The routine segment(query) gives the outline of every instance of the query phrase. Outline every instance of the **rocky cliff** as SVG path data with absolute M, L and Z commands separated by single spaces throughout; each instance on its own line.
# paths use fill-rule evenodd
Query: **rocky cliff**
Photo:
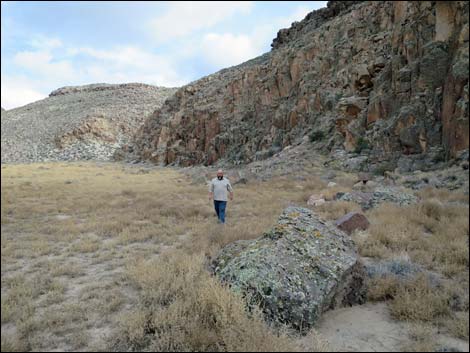
M 237 66 L 225 69 L 182 87 L 159 109 L 155 111 L 138 132 L 132 151 L 138 158 L 162 164 L 196 165 L 227 161 L 236 164 L 267 158 L 287 146 L 295 144 L 309 136 L 312 151 L 331 153 L 336 160 L 360 158 L 360 170 L 394 169 L 398 164 L 403 169 L 424 169 L 440 161 L 457 156 L 468 147 L 468 2 L 393 1 L 331 1 L 327 7 L 311 13 L 288 29 L 280 30 L 273 42 L 271 52 Z
M 96 84 L 61 88 L 52 92 L 48 98 L 17 108 L 6 111 L 2 110 L 1 129 L 1 162 L 33 162 L 42 161 L 92 159 L 105 160 L 110 159 L 116 150 L 129 141 L 131 137 L 143 123 L 144 119 L 156 109 L 160 107 L 168 96 L 174 93 L 176 89 L 134 83 L 132 84 Z

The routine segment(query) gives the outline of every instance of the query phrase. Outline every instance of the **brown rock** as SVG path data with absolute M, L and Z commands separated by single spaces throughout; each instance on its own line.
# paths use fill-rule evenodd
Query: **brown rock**
M 352 234 L 356 230 L 364 230 L 368 228 L 370 224 L 366 217 L 363 214 L 355 212 L 351 212 L 338 219 L 335 223 L 338 228 L 344 231 L 348 234 Z

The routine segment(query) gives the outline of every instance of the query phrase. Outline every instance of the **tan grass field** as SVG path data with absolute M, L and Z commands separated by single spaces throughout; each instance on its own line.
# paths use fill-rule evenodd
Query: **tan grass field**
M 257 313 L 247 314 L 242 300 L 210 276 L 206 269 L 207 260 L 226 244 L 238 239 L 256 238 L 273 225 L 282 209 L 290 204 L 303 205 L 310 194 L 325 191 L 326 185 L 315 175 L 304 182 L 280 176 L 268 182 L 253 181 L 235 186 L 235 200 L 228 204 L 226 226 L 217 225 L 212 205 L 207 198 L 207 185 L 193 183 L 177 170 L 166 168 L 147 169 L 122 164 L 77 162 L 1 166 L 1 289 L 2 351 L 47 350 L 133 350 L 250 351 L 296 351 L 308 349 L 327 350 L 326 345 L 314 332 L 308 336 L 308 347 L 300 346 L 296 336 L 287 330 L 279 331 L 268 327 Z M 468 339 L 468 197 L 449 192 L 428 190 L 421 193 L 422 203 L 407 208 L 385 205 L 366 213 L 372 225 L 367 233 L 354 235 L 363 256 L 385 259 L 403 256 L 444 278 L 445 287 L 433 288 L 424 278 L 418 277 L 411 283 L 397 283 L 387 277 L 370 284 L 370 300 L 387 300 L 394 317 L 421 325 L 435 325 L 459 338 Z M 329 220 L 360 207 L 351 203 L 330 202 L 316 210 Z M 345 191 L 351 188 L 353 176 L 344 175 L 338 188 Z M 450 205 L 444 201 L 460 201 Z

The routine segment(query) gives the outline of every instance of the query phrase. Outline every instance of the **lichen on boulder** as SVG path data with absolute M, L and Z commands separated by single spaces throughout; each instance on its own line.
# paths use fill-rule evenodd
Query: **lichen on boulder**
M 323 220 L 309 209 L 291 206 L 284 210 L 275 226 L 258 239 L 239 241 L 225 246 L 212 263 L 212 268 L 217 277 L 229 284 L 234 291 L 241 293 L 245 296 L 250 306 L 259 305 L 269 322 L 285 324 L 300 330 L 311 328 L 325 310 L 339 306 L 356 304 L 364 302 L 365 294 L 363 265 L 359 263 L 354 244 L 350 237 L 330 223 Z

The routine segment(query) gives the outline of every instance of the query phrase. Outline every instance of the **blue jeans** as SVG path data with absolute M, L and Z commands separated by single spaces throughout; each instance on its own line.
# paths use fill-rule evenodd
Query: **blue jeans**
M 227 201 L 222 201 L 214 200 L 214 205 L 217 216 L 220 223 L 225 223 L 225 212 Z

